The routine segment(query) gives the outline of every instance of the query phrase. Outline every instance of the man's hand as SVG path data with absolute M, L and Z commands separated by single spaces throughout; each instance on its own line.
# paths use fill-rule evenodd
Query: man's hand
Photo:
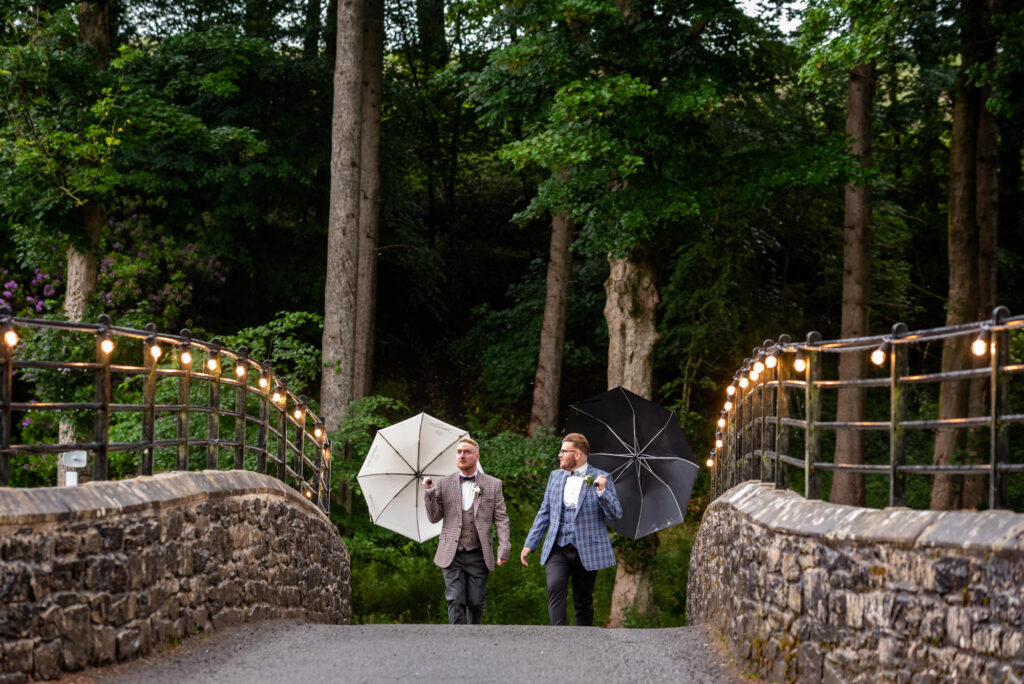
M 594 481 L 598 492 L 603 492 L 606 486 L 607 480 L 605 475 L 601 475 Z
M 527 555 L 531 553 L 532 549 L 524 546 L 521 552 L 521 561 L 523 566 L 528 566 Z
M 507 562 L 508 560 L 507 558 L 503 558 L 499 557 L 497 560 L 497 564 L 500 566 Z
M 432 478 L 428 477 L 423 478 L 423 482 L 425 490 L 430 491 L 433 487 L 433 483 Z

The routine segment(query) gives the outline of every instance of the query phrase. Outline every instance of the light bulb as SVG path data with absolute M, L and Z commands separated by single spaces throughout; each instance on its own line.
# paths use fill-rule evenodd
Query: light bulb
M 300 408 L 296 408 L 293 415 L 296 420 L 301 420 L 303 414 L 301 409 Z
M 721 428 L 725 427 L 726 423 L 726 421 L 724 417 L 718 418 L 717 425 L 720 429 Z
M 727 386 L 726 391 L 727 395 L 731 397 L 735 394 L 736 390 L 735 386 L 734 385 L 731 385 Z
M 261 388 L 265 388 L 267 387 L 269 383 L 267 378 L 265 377 L 260 377 L 258 381 L 258 383 Z
M 331 455 L 331 451 L 329 448 L 325 448 L 327 449 L 324 449 L 324 457 L 326 461 L 330 461 Z
M 739 386 L 744 389 L 749 386 L 749 382 L 748 377 L 744 376 L 739 379 Z
M 760 375 L 760 372 L 755 369 L 751 371 L 749 376 L 751 382 L 755 382 L 759 379 Z
M 150 346 L 149 350 L 151 355 L 154 360 L 156 360 L 160 358 L 162 354 L 162 350 L 159 345 L 154 344 Z
M 322 437 L 323 432 L 321 428 L 317 426 L 314 430 L 314 435 L 317 439 L 318 438 Z
M 714 461 L 713 459 L 709 457 L 706 461 L 706 466 L 711 469 L 714 465 Z
M 312 497 L 312 493 L 311 490 L 306 490 L 305 492 L 305 496 L 309 499 L 313 498 Z
M 212 372 L 216 371 L 218 367 L 218 363 L 215 358 L 211 358 L 206 361 L 206 366 L 208 370 Z
M 191 365 L 192 361 L 192 357 L 191 353 L 187 350 L 183 350 L 180 355 L 180 360 L 182 365 Z
M 18 344 L 19 338 L 17 334 L 14 330 L 9 330 L 4 333 L 4 340 L 7 345 L 12 348 Z
M 772 355 L 768 355 L 765 359 L 764 363 L 766 367 L 770 369 L 776 367 L 778 362 L 777 356 Z
M 112 340 L 108 338 L 101 340 L 100 347 L 104 354 L 110 354 L 114 349 L 114 344 Z
M 726 401 L 724 405 L 724 410 L 727 412 L 732 410 L 733 408 L 733 403 L 730 401 Z
M 807 363 L 805 359 L 801 358 L 797 358 L 794 362 L 794 369 L 798 372 L 804 372 L 807 368 Z
M 274 403 L 278 403 L 281 401 L 282 397 L 281 393 L 277 391 L 275 391 L 272 396 L 270 400 Z
M 978 357 L 984 356 L 988 350 L 988 344 L 985 339 L 979 338 L 973 341 L 971 349 L 973 354 Z
M 716 439 L 715 446 L 717 448 L 721 448 L 723 445 L 723 440 L 719 439 Z
M 754 365 L 754 371 L 758 374 L 762 373 L 765 369 L 765 365 L 762 361 L 757 361 Z
M 243 378 L 246 374 L 246 368 L 243 364 L 239 364 L 235 366 L 235 373 L 238 378 Z
M 872 363 L 877 366 L 882 366 L 885 362 L 886 357 L 886 353 L 880 348 L 876 348 L 878 349 L 873 350 L 870 357 Z

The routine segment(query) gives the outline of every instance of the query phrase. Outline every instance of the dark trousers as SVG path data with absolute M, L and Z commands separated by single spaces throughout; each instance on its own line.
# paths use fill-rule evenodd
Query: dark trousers
M 450 624 L 480 624 L 484 608 L 486 584 L 489 572 L 481 548 L 469 551 L 456 551 L 453 561 L 448 567 L 442 569 L 445 582 L 445 594 Z
M 572 583 L 573 602 L 577 626 L 593 626 L 593 594 L 597 572 L 586 570 L 581 562 L 577 548 L 571 544 L 563 547 L 554 546 L 545 564 L 547 587 L 549 616 L 551 625 L 567 625 L 566 601 L 568 593 L 568 584 L 571 577 Z

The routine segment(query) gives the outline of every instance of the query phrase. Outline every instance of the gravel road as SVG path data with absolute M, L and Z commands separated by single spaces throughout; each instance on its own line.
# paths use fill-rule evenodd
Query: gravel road
M 606 682 L 749 682 L 729 663 L 716 639 L 699 627 L 640 630 L 535 626 L 364 625 L 336 626 L 282 621 L 241 626 L 189 640 L 181 646 L 131 663 L 79 673 L 61 681 L 71 684 L 170 684 L 180 682 L 215 682 L 219 684 L 251 684 L 291 682 L 523 682 L 527 683 Z

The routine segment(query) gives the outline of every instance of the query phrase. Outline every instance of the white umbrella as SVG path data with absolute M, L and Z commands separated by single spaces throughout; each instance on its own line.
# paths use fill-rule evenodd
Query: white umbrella
M 467 432 L 423 413 L 415 416 L 378 431 L 357 477 L 374 523 L 420 542 L 439 536 L 442 524 L 428 521 L 423 501 L 424 491 L 421 478 L 431 476 L 435 481 L 457 470 L 456 444 Z

